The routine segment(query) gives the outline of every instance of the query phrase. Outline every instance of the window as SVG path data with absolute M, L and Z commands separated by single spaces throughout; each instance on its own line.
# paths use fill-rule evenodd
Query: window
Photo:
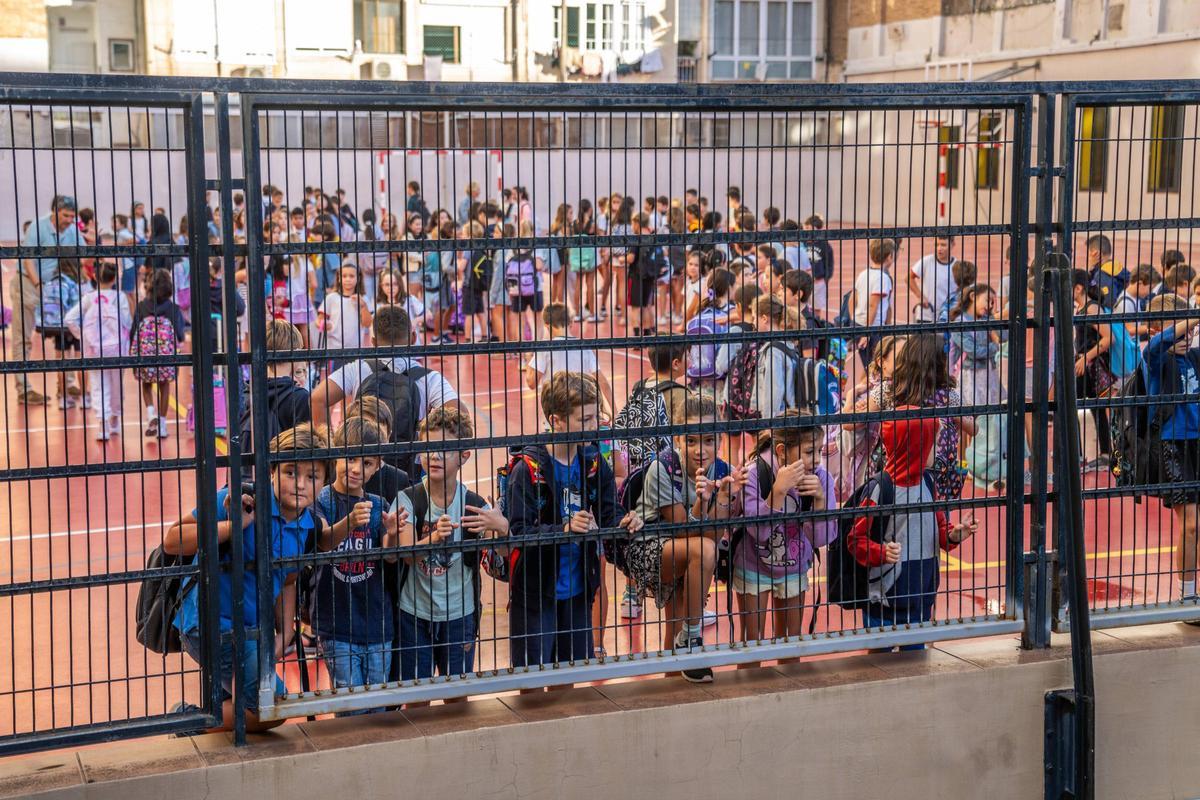
M 1148 192 L 1179 192 L 1181 185 L 1183 146 L 1184 108 L 1180 106 L 1156 106 L 1151 109 L 1151 136 L 1148 166 Z
M 579 24 L 580 8 L 568 6 L 567 11 L 567 36 L 566 47 L 579 48 Z M 556 5 L 553 9 L 553 30 L 554 40 L 558 46 L 562 46 L 561 29 L 561 6 Z
M 1109 109 L 1101 107 L 1081 107 L 1080 112 L 1078 139 L 1079 143 L 1078 174 L 1078 189 L 1082 191 L 1105 191 L 1107 179 L 1108 135 Z
M 812 79 L 814 72 L 813 3 L 808 0 L 716 0 L 713 4 L 713 53 L 710 63 L 710 78 L 719 80 Z
M 997 189 L 999 185 L 1000 151 L 997 146 L 1001 137 L 1002 117 L 997 113 L 981 113 L 979 118 L 976 157 L 976 188 L 983 190 Z
M 135 67 L 134 62 L 134 44 L 132 40 L 120 39 L 109 39 L 109 70 L 116 72 L 134 71 Z
M 959 161 L 961 142 L 961 125 L 943 125 L 938 126 L 939 157 L 944 155 L 944 164 L 940 164 L 939 185 L 943 185 L 949 189 L 959 189 Z
M 442 56 L 444 63 L 460 63 L 460 28 L 455 26 L 432 26 L 426 25 L 423 30 L 423 54 L 429 56 Z
M 643 51 L 645 47 L 645 33 L 646 21 L 645 4 L 639 0 L 623 0 L 619 2 L 587 3 L 584 8 L 585 30 L 583 49 L 597 51 Z M 568 38 L 572 36 L 571 21 L 571 11 L 579 11 L 568 6 Z M 558 10 L 555 6 L 555 39 L 558 40 Z M 574 46 L 568 40 L 568 46 Z
M 404 52 L 403 6 L 401 0 L 354 0 L 354 23 L 355 39 L 361 42 L 362 51 L 366 53 L 385 54 L 400 54 Z

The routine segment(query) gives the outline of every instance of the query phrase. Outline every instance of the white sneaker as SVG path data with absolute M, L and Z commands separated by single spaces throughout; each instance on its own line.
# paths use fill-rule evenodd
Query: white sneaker
M 95 440 L 103 442 L 109 440 L 110 436 L 110 432 L 107 423 L 101 420 L 98 425 L 95 435 Z
M 641 617 L 642 613 L 642 606 L 637 591 L 631 586 L 627 586 L 622 597 L 621 608 L 621 617 L 624 619 L 637 619 Z
M 166 417 L 160 416 L 158 419 L 158 429 L 157 434 L 158 438 L 168 438 L 168 421 Z
M 59 408 L 65 410 L 73 408 L 76 406 L 76 402 L 68 395 L 63 394 L 59 399 Z
M 158 419 L 157 415 L 147 416 L 147 422 L 145 430 L 145 436 L 148 438 L 152 438 L 156 436 L 158 432 Z
M 717 624 L 719 617 L 716 613 L 707 609 L 703 611 L 702 618 L 702 625 L 706 628 Z
M 107 420 L 107 428 L 110 436 L 115 435 L 120 435 L 122 432 L 122 421 L 119 416 L 113 415 Z
M 81 398 L 80 402 L 80 406 L 84 409 L 89 409 L 93 407 L 92 398 L 90 393 L 84 393 Z

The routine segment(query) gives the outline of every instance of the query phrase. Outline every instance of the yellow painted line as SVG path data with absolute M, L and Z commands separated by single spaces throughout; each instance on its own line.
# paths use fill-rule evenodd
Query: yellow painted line
M 1118 558 L 1167 554 L 1176 552 L 1176 545 L 1147 548 L 1139 548 L 1099 552 L 1087 554 L 1086 558 L 1093 561 L 1097 561 Z M 1003 567 L 1008 563 L 1004 560 L 977 562 L 960 562 L 949 554 L 943 554 L 947 560 L 947 566 L 954 569 L 964 569 L 968 571 Z
M 484 407 L 489 410 L 492 410 L 506 406 L 507 404 L 503 402 L 495 402 Z

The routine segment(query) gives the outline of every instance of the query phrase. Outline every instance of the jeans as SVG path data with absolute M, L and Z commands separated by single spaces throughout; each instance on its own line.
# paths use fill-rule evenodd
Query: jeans
M 435 668 L 440 676 L 460 675 L 472 671 L 474 667 L 475 640 L 477 632 L 474 612 L 458 619 L 446 621 L 433 621 L 419 618 L 400 610 L 399 615 L 400 645 L 399 652 L 400 680 L 427 679 L 433 676 Z
M 334 688 L 363 687 L 387 682 L 392 655 L 390 642 L 363 644 L 328 638 L 320 638 L 321 651 L 329 670 Z M 369 713 L 369 710 L 347 712 L 339 712 L 336 716 L 346 716 Z
M 245 650 L 240 667 L 240 678 L 243 684 L 246 710 L 255 714 L 259 711 L 258 692 L 258 643 L 248 630 L 245 641 Z M 222 632 L 218 655 L 219 677 L 226 701 L 233 697 L 234 652 L 231 632 Z M 184 651 L 198 663 L 204 666 L 201 656 L 201 643 L 199 631 L 194 630 L 180 636 Z M 282 695 L 287 690 L 284 683 L 276 674 L 275 679 L 275 695 Z
M 544 603 L 535 608 L 519 609 L 515 606 L 510 609 L 510 648 L 511 660 L 514 667 L 558 663 L 593 658 L 594 654 L 591 620 L 591 595 L 585 592 L 571 599 Z

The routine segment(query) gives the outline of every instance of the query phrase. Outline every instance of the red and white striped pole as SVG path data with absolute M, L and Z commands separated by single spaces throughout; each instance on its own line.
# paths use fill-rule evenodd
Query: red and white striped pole
M 382 229 L 387 217 L 387 170 L 386 168 L 389 151 L 382 150 L 377 153 L 377 181 L 378 197 L 380 212 L 378 223 Z

